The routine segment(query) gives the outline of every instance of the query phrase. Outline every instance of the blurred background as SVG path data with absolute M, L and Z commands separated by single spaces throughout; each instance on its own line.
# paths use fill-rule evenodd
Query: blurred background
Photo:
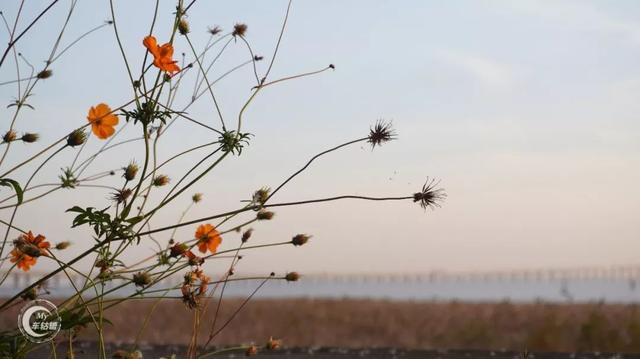
M 287 240 L 299 232 L 314 235 L 307 245 L 248 252 L 235 273 L 240 276 L 297 271 L 303 276 L 295 283 L 268 282 L 219 340 L 228 344 L 272 335 L 284 338 L 286 345 L 375 346 L 564 350 L 640 351 L 639 266 L 640 160 L 640 102 L 640 3 L 633 1 L 375 1 L 294 1 L 271 77 L 275 79 L 334 65 L 336 70 L 266 88 L 245 114 L 245 129 L 255 135 L 241 156 L 225 163 L 152 221 L 152 228 L 176 221 L 198 191 L 205 199 L 189 212 L 188 220 L 232 209 L 262 186 L 275 187 L 316 153 L 364 135 L 379 118 L 392 121 L 399 139 L 380 147 L 354 146 L 321 158 L 273 199 L 284 202 L 346 194 L 400 197 L 418 192 L 428 177 L 438 179 L 449 195 L 441 208 L 425 211 L 409 203 L 342 202 L 278 209 L 274 220 L 256 226 L 251 242 L 257 244 Z M 78 42 L 52 65 L 54 76 L 40 84 L 17 130 L 40 133 L 39 147 L 16 144 L 6 161 L 12 165 L 85 122 L 88 107 L 104 101 L 114 107 L 130 99 L 129 81 L 111 25 Z M 218 25 L 228 33 L 237 22 L 249 25 L 246 36 L 256 54 L 269 59 L 276 43 L 288 1 L 198 1 L 188 16 L 195 48 L 202 49 L 210 38 L 207 29 Z M 47 235 L 52 242 L 72 241 L 63 258 L 72 258 L 93 244 L 90 231 L 69 228 L 73 216 L 62 211 L 82 199 L 83 206 L 105 207 L 110 191 L 81 187 L 72 192 L 62 188 L 43 200 L 22 206 L 15 224 Z M 155 1 L 113 1 L 119 32 L 128 58 L 137 70 L 145 53 L 141 39 L 148 33 Z M 46 58 L 66 15 L 69 3 L 60 2 L 17 48 L 37 69 Z M 234 118 L 250 93 L 254 71 L 244 66 L 214 86 L 224 115 Z M 111 17 L 109 2 L 79 1 L 61 43 L 65 45 Z M 159 147 L 160 159 L 218 137 L 185 121 L 177 121 L 170 135 Z M 165 303 L 144 339 L 149 342 L 185 342 L 182 328 L 168 329 L 162 324 L 188 312 L 180 302 Z M 140 140 L 105 153 L 87 169 L 87 174 L 124 167 L 132 160 L 142 161 Z M 244 43 L 231 41 L 209 76 L 215 78 L 250 58 Z M 223 313 L 228 316 L 260 283 L 251 281 L 228 285 Z M 30 274 L 17 274 L 0 287 L 0 296 L 9 296 L 54 265 L 43 261 Z M 168 40 L 175 3 L 161 0 L 155 34 L 161 44 Z M 41 171 L 42 182 L 54 182 L 76 153 L 61 155 Z M 188 108 L 188 115 L 213 126 L 219 123 L 210 102 L 201 101 Z M 203 153 L 195 153 L 162 169 L 170 178 L 179 178 Z M 51 299 L 67 296 L 73 290 L 62 276 L 48 282 Z M 130 303 L 111 319 L 118 329 L 147 302 Z M 148 255 L 157 247 L 144 241 L 123 259 L 133 262 Z M 50 2 L 38 0 L 24 3 L 24 19 L 31 19 Z M 0 95 L 8 104 L 16 95 L 17 84 L 0 86 Z M 112 341 L 126 341 L 136 334 L 122 328 L 109 334 Z M 176 58 L 191 52 L 186 41 L 176 37 Z M 184 227 L 175 234 L 178 241 L 192 239 L 195 228 Z M 7 19 L 14 19 L 19 2 L 1 5 Z M 0 81 L 15 80 L 15 68 L 2 66 Z M 193 83 L 189 81 L 175 103 L 189 102 Z M 238 234 L 224 237 L 221 249 L 236 247 Z M 96 151 L 103 144 L 92 138 L 81 159 Z M 207 263 L 209 273 L 222 273 L 227 263 Z M 140 136 L 131 125 L 121 135 L 123 139 Z M 0 107 L 6 123 L 13 109 Z M 5 316 L 2 325 L 12 325 L 15 317 Z M 261 61 L 257 70 L 264 73 L 269 61 Z

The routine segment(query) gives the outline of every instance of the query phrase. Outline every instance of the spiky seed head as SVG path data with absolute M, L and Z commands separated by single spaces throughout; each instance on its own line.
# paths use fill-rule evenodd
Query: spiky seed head
M 67 138 L 67 144 L 71 147 L 73 147 L 81 145 L 86 141 L 87 137 L 87 136 L 84 130 L 80 129 L 77 129 L 72 132 L 71 132 Z
M 22 141 L 26 143 L 31 143 L 35 142 L 39 139 L 39 135 L 36 133 L 25 133 L 21 138 Z
M 134 273 L 132 281 L 135 285 L 135 286 L 142 287 L 146 286 L 151 283 L 151 279 L 150 275 L 146 272 L 139 272 L 135 274 Z
M 266 187 L 262 187 L 262 188 L 254 192 L 252 200 L 255 204 L 264 205 L 264 204 L 267 200 L 269 196 L 270 188 Z
M 139 169 L 137 164 L 136 163 L 132 161 L 128 166 L 124 168 L 123 178 L 124 177 L 126 181 L 130 181 L 134 180 L 136 176 Z
M 435 181 L 435 179 L 431 179 L 427 178 L 427 180 L 423 186 L 420 192 L 414 193 L 413 198 L 414 202 L 418 202 L 422 208 L 426 210 L 428 208 L 434 209 L 436 207 L 441 207 L 440 203 L 444 200 L 447 196 L 443 188 L 438 188 L 440 181 Z
M 126 188 L 113 193 L 111 199 L 118 203 L 118 204 L 123 203 L 132 195 L 132 190 L 128 188 Z
M 216 35 L 222 32 L 222 28 L 217 25 L 208 28 L 208 32 L 212 35 Z
M 181 18 L 178 24 L 178 31 L 179 31 L 181 35 L 187 35 L 190 31 L 189 23 L 187 21 L 184 17 L 182 18 Z
M 367 142 L 371 144 L 372 148 L 374 148 L 383 144 L 396 138 L 396 134 L 392 126 L 391 122 L 386 122 L 382 120 L 378 120 L 374 126 L 370 130 Z
M 153 180 L 153 185 L 157 187 L 165 186 L 166 185 L 170 182 L 170 178 L 168 176 L 164 175 L 157 175 Z
M 307 243 L 307 242 L 312 237 L 306 234 L 296 234 L 298 235 L 294 236 L 291 242 L 294 246 L 301 246 Z
M 239 36 L 244 36 L 248 28 L 246 24 L 241 23 L 237 23 L 234 25 L 234 29 L 232 33 L 232 34 L 234 37 Z

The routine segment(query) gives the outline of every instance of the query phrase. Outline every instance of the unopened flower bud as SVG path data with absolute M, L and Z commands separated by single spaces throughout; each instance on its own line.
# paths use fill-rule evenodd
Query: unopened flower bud
M 52 76 L 52 70 L 48 69 L 47 69 L 41 71 L 36 75 L 38 79 L 46 79 Z
M 16 132 L 12 130 L 8 130 L 3 136 L 3 141 L 7 143 L 10 142 L 14 141 L 17 137 Z
M 261 210 L 257 213 L 256 218 L 259 220 L 271 220 L 275 214 L 276 213 L 269 211 L 265 210 Z
M 185 35 L 189 33 L 190 31 L 189 23 L 187 22 L 185 18 L 181 18 L 178 24 L 178 31 L 179 31 L 181 35 Z
M 72 132 L 67 138 L 67 144 L 72 147 L 76 146 L 81 145 L 86 141 L 87 137 L 86 133 L 81 129 L 77 129 Z
M 131 162 L 128 166 L 124 168 L 124 172 L 123 177 L 128 181 L 132 181 L 136 176 L 138 171 L 138 167 L 136 163 L 135 162 Z
M 300 276 L 297 272 L 290 272 L 285 275 L 285 280 L 287 281 L 294 282 L 299 280 Z
M 250 238 L 252 234 L 253 230 L 254 229 L 249 228 L 243 233 L 241 239 L 242 243 L 246 243 Z
M 25 133 L 21 138 L 22 141 L 26 143 L 31 143 L 35 142 L 39 139 L 39 135 L 36 133 Z
M 307 243 L 307 242 L 312 237 L 306 234 L 296 234 L 298 235 L 294 236 L 291 242 L 294 246 L 301 246 Z
M 71 243 L 68 241 L 64 241 L 56 244 L 55 249 L 59 250 L 63 250 L 69 247 Z

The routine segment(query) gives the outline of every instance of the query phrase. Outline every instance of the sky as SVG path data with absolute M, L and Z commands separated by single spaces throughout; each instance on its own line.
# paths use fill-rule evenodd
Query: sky
M 417 273 L 435 270 L 458 271 L 624 265 L 637 263 L 640 250 L 640 194 L 636 186 L 640 181 L 640 65 L 640 3 L 633 1 L 293 1 L 285 34 L 270 77 L 274 79 L 316 70 L 333 63 L 337 69 L 264 88 L 244 115 L 244 130 L 254 134 L 241 156 L 230 158 L 151 221 L 153 228 L 176 222 L 195 192 L 204 192 L 204 200 L 186 215 L 188 220 L 235 209 L 259 187 L 275 187 L 316 153 L 364 135 L 378 119 L 391 120 L 399 138 L 373 150 L 366 144 L 352 146 L 319 159 L 272 200 L 282 202 L 341 195 L 404 196 L 418 191 L 428 177 L 438 179 L 449 196 L 439 209 L 424 211 L 415 203 L 346 201 L 277 209 L 273 221 L 254 225 L 253 244 L 286 241 L 299 232 L 312 234 L 312 240 L 301 248 L 279 247 L 247 252 L 241 268 L 247 272 L 296 271 L 303 273 Z M 16 123 L 17 132 L 34 131 L 42 135 L 38 144 L 14 144 L 2 168 L 38 151 L 86 121 L 87 108 L 103 101 L 115 107 L 131 99 L 128 77 L 112 27 L 105 27 L 81 40 L 52 65 L 54 76 L 38 84 L 30 101 L 36 110 L 25 110 Z M 218 25 L 228 32 L 238 21 L 248 25 L 246 36 L 255 53 L 265 57 L 256 70 L 263 75 L 272 56 L 288 1 L 199 1 L 188 14 L 194 48 L 202 49 L 208 41 L 207 27 Z M 19 209 L 15 224 L 47 235 L 52 242 L 68 240 L 74 244 L 63 256 L 71 258 L 94 243 L 88 231 L 68 228 L 73 216 L 62 211 L 76 204 L 104 208 L 110 190 L 91 188 L 59 191 Z M 118 29 L 129 63 L 139 72 L 144 54 L 141 40 L 149 31 L 155 1 L 113 1 Z M 67 13 L 69 1 L 62 1 L 16 47 L 37 68 L 42 67 Z M 251 67 L 244 67 L 215 84 L 214 90 L 225 118 L 235 119 L 255 84 Z M 217 139 L 217 134 L 179 120 L 159 145 L 159 159 L 165 159 L 182 150 Z M 62 40 L 62 47 L 111 17 L 109 2 L 79 1 Z M 123 167 L 132 160 L 143 162 L 140 140 L 105 153 L 88 169 L 87 174 Z M 245 44 L 232 41 L 212 70 L 212 79 L 249 58 Z M 56 182 L 61 169 L 72 162 L 76 152 L 69 150 L 51 160 L 32 184 Z M 168 40 L 175 2 L 162 0 L 154 34 L 161 43 Z M 220 127 L 211 99 L 205 96 L 186 111 L 190 117 Z M 202 150 L 164 167 L 167 175 L 175 180 L 208 152 Z M 128 261 L 148 255 L 155 246 L 147 239 L 129 253 Z M 191 71 L 176 104 L 186 104 L 191 95 L 195 71 Z M 11 58 L 0 70 L 0 82 L 16 79 L 15 64 Z M 28 1 L 22 19 L 32 18 L 49 2 Z M 8 104 L 17 94 L 16 84 L 0 86 L 0 97 Z M 188 44 L 180 35 L 174 43 L 176 54 L 192 54 Z M 139 136 L 140 128 L 129 124 L 120 136 L 123 140 Z M 0 6 L 9 21 L 15 17 L 17 1 Z M 223 239 L 222 249 L 236 247 L 239 235 L 230 234 Z M 85 158 L 102 144 L 94 137 L 79 158 Z M 178 240 L 193 238 L 194 226 L 178 230 Z M 6 129 L 14 110 L 0 106 Z M 117 176 L 99 183 L 118 186 L 123 182 Z M 168 232 L 154 238 L 166 244 Z M 0 214 L 4 220 L 12 214 L 5 209 Z

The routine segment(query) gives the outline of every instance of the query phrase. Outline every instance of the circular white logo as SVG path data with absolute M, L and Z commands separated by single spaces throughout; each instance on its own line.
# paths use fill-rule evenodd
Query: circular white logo
M 18 327 L 24 336 L 30 341 L 36 343 L 40 343 L 52 340 L 60 331 L 62 322 L 55 305 L 47 300 L 37 299 L 30 302 L 22 308 L 18 317 Z

